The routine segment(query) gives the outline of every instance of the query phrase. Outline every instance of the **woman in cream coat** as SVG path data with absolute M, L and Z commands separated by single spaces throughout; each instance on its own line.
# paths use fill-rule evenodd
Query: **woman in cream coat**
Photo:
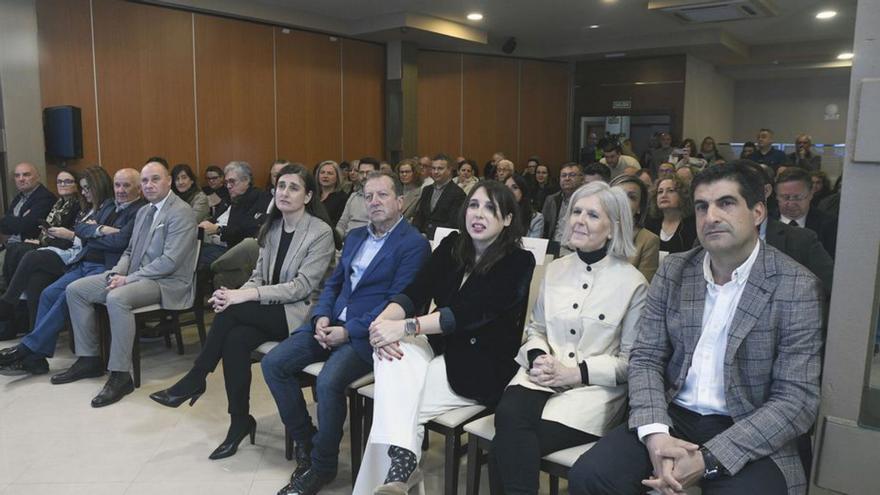
M 645 300 L 647 285 L 644 276 L 626 260 L 634 251 L 630 206 L 624 193 L 601 182 L 593 182 L 575 190 L 565 214 L 568 219 L 563 238 L 576 252 L 552 262 L 548 267 L 526 331 L 527 339 L 516 359 L 520 368 L 501 398 L 495 417 L 496 431 L 490 457 L 506 494 L 537 494 L 540 458 L 550 452 L 594 441 L 622 421 L 625 409 L 628 352 L 635 338 L 635 327 Z
M 206 341 L 192 369 L 172 387 L 152 394 L 151 398 L 164 406 L 177 407 L 188 399 L 192 405 L 206 390 L 206 378 L 222 359 L 231 424 L 225 441 L 210 455 L 211 460 L 232 456 L 241 441 L 250 434 L 253 443 L 257 423 L 249 413 L 249 395 L 251 379 L 250 353 L 264 342 L 283 340 L 304 322 L 309 313 L 312 295 L 317 292 L 321 280 L 335 252 L 334 235 L 325 211 L 316 192 L 316 182 L 312 175 L 300 165 L 287 165 L 279 173 L 275 188 L 274 203 L 259 233 L 259 258 L 250 279 L 239 289 L 233 290 L 222 287 L 215 291 L 210 300 L 216 314 Z

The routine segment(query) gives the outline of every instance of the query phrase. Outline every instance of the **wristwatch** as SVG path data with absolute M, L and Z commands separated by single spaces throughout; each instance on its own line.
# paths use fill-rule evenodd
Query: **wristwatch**
M 701 446 L 699 450 L 703 457 L 705 468 L 704 467 L 703 479 L 712 481 L 719 478 L 723 473 L 723 468 L 715 456 L 705 446 Z
M 405 320 L 405 325 L 404 332 L 405 336 L 414 336 L 417 331 L 417 324 L 415 318 L 409 318 Z

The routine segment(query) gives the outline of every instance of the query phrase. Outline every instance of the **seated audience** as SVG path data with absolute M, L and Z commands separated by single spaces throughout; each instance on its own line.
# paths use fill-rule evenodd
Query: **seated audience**
M 475 160 L 465 160 L 458 166 L 458 174 L 452 181 L 461 188 L 466 195 L 470 193 L 471 190 L 479 181 L 477 174 L 478 169 Z
M 205 174 L 206 184 L 201 191 L 206 194 L 209 204 L 209 218 L 218 218 L 228 208 L 230 201 L 229 192 L 224 181 L 224 174 L 222 169 L 215 165 L 211 165 L 206 168 Z
M 832 194 L 833 194 L 831 182 L 826 173 L 821 170 L 817 170 L 810 173 L 812 184 L 812 191 L 811 208 L 817 208 L 820 202 Z
M 418 162 L 414 159 L 405 159 L 397 164 L 397 179 L 402 187 L 402 207 L 401 214 L 406 221 L 410 222 L 415 214 L 422 188 L 422 178 Z
M 697 156 L 706 161 L 707 165 L 716 165 L 726 162 L 725 158 L 720 153 L 714 138 L 707 135 L 701 143 L 700 152 Z
M 455 186 L 449 187 L 451 180 L 451 170 L 448 157 L 443 154 L 433 156 L 431 169 L 433 178 L 432 187 L 423 188 L 417 209 L 411 224 L 430 239 L 434 238 L 434 233 L 437 227 L 458 228 L 457 221 L 457 215 L 466 196 L 460 187 Z
M 516 357 L 518 371 L 501 397 L 495 416 L 496 433 L 491 448 L 490 459 L 499 475 L 505 494 L 538 493 L 541 457 L 552 452 L 595 441 L 623 420 L 626 404 L 627 361 L 647 289 L 647 281 L 626 259 L 634 254 L 632 220 L 628 199 L 622 190 L 602 183 L 589 183 L 574 193 L 568 210 L 565 243 L 576 249 L 576 253 L 556 260 L 549 264 L 526 331 L 527 339 Z
M 583 182 L 583 169 L 578 163 L 569 162 L 561 166 L 559 182 L 559 191 L 548 195 L 543 205 L 542 214 L 544 221 L 544 233 L 542 237 L 551 241 L 561 242 L 567 220 L 564 215 L 569 203 L 570 197 Z
M 652 188 L 654 183 L 654 178 L 650 170 L 644 168 L 636 175 L 643 183 L 648 189 Z
M 285 494 L 313 495 L 334 479 L 337 473 L 339 446 L 346 414 L 345 390 L 348 384 L 370 372 L 373 366 L 372 348 L 368 340 L 368 327 L 385 306 L 390 298 L 411 283 L 429 253 L 429 243 L 400 216 L 402 198 L 397 193 L 393 176 L 375 171 L 365 177 L 364 200 L 369 211 L 370 224 L 351 231 L 344 245 L 339 263 L 327 281 L 309 319 L 296 328 L 291 335 L 266 355 L 261 362 L 264 378 L 275 400 L 283 422 L 293 439 L 297 465 L 290 482 L 278 493 Z M 315 386 L 315 393 L 320 406 L 317 411 L 319 429 L 315 428 L 301 389 L 300 373 L 308 364 L 325 361 Z
M 793 226 L 806 228 L 815 232 L 825 249 L 833 258 L 835 253 L 837 232 L 837 220 L 821 210 L 811 208 L 812 192 L 812 181 L 808 172 L 799 168 L 790 168 L 781 173 L 776 179 L 775 193 L 779 206 L 779 220 L 783 223 Z
M 645 156 L 644 165 L 653 172 L 659 174 L 660 165 L 668 161 L 669 156 L 671 155 L 673 150 L 672 143 L 672 136 L 667 132 L 660 132 L 657 136 L 656 143 L 656 147 L 648 151 Z
M 638 161 L 638 156 L 633 149 L 632 140 L 628 138 L 622 141 L 621 144 L 622 154 L 633 158 Z
M 54 355 L 57 340 L 67 318 L 68 310 L 65 294 L 66 287 L 76 280 L 111 269 L 118 261 L 129 242 L 136 213 L 144 203 L 140 195 L 140 175 L 134 169 L 122 169 L 115 174 L 113 186 L 103 168 L 97 166 L 87 169 L 80 180 L 80 188 L 84 197 L 91 206 L 80 219 L 74 229 L 75 237 L 72 247 L 66 250 L 44 249 L 30 252 L 24 258 L 4 299 L 14 287 L 22 287 L 36 310 L 31 331 L 17 346 L 0 351 L 0 374 L 43 374 L 49 371 L 47 359 Z
M 390 175 L 393 175 L 393 169 L 391 165 L 386 161 L 381 159 L 379 167 L 379 171 L 386 173 Z
M 317 177 L 317 190 L 320 196 L 320 200 L 326 211 L 332 226 L 336 225 L 344 210 L 348 197 L 346 193 L 342 191 L 341 182 L 342 172 L 337 163 L 331 160 L 327 160 L 320 163 L 317 168 L 316 179 Z
M 787 156 L 787 161 L 793 165 L 810 171 L 819 171 L 821 168 L 821 155 L 815 153 L 813 149 L 812 137 L 806 134 L 801 134 L 796 137 L 795 143 L 796 147 L 795 151 Z
M 370 157 L 364 157 L 358 161 L 355 169 L 357 172 L 357 179 L 352 179 L 353 189 L 347 200 L 342 214 L 336 226 L 336 230 L 339 236 L 344 239 L 353 229 L 367 225 L 370 221 L 369 217 L 367 204 L 364 198 L 363 183 L 368 174 L 372 172 L 378 171 L 379 163 L 377 159 Z
M 617 141 L 609 140 L 602 147 L 603 153 L 603 157 L 599 162 L 609 167 L 611 179 L 623 174 L 625 169 L 629 167 L 637 169 L 642 169 L 637 159 L 624 154 L 621 146 Z
M 340 169 L 341 173 L 341 189 L 339 189 L 349 196 L 353 188 L 353 184 L 350 178 L 352 172 L 352 168 L 351 164 L 347 161 L 342 160 L 339 164 Z
M 674 164 L 667 162 L 659 164 L 657 176 L 658 178 L 663 177 L 668 177 L 676 174 L 676 167 Z
M 559 187 L 558 182 L 553 179 L 550 173 L 549 167 L 546 164 L 540 163 L 535 167 L 535 173 L 532 193 L 531 198 L 533 209 L 536 211 L 542 211 L 546 198 L 551 195 L 559 191 Z
M 3 272 L 4 280 L 7 284 L 23 252 L 30 250 L 30 246 L 21 247 L 24 251 L 17 256 L 9 256 L 13 245 L 29 239 L 36 239 L 40 236 L 41 230 L 40 226 L 52 209 L 57 205 L 56 198 L 40 181 L 40 175 L 35 166 L 26 162 L 16 165 L 14 172 L 14 180 L 17 193 L 10 204 L 6 214 L 0 217 L 0 233 L 6 236 L 4 242 L 6 249 L 2 251 L 5 257 L 3 263 Z M 70 217 L 69 211 L 76 202 L 61 202 L 68 206 L 65 218 Z M 72 192 L 76 192 L 75 183 Z M 76 215 L 69 219 L 72 222 Z
M 743 145 L 740 155 L 740 159 L 751 159 L 751 157 L 754 153 L 757 148 L 756 144 L 750 141 L 746 141 Z
M 697 237 L 689 186 L 682 181 L 678 176 L 670 176 L 658 179 L 649 200 L 649 216 L 646 220 L 645 227 L 660 237 L 660 252 L 673 253 L 687 251 L 693 247 Z
M 431 167 L 432 163 L 431 157 L 427 156 L 423 156 L 418 159 L 420 169 L 420 173 L 423 180 L 422 183 L 422 190 L 428 186 L 433 184 L 434 180 L 432 176 L 432 171 Z
M 297 328 L 308 319 L 312 295 L 316 293 L 326 270 L 333 258 L 335 250 L 333 230 L 318 196 L 315 178 L 300 165 L 286 165 L 280 172 L 275 186 L 274 205 L 259 232 L 259 258 L 250 279 L 238 290 L 218 288 L 209 300 L 216 314 L 202 350 L 190 371 L 170 388 L 154 393 L 149 397 L 165 406 L 176 407 L 189 400 L 191 405 L 206 391 L 206 378 L 222 360 L 230 423 L 226 439 L 210 454 L 209 459 L 220 459 L 234 455 L 241 441 L 250 434 L 252 444 L 257 422 L 249 413 L 249 395 L 251 384 L 251 352 L 265 342 L 285 340 L 292 328 Z
M 687 137 L 680 145 L 678 149 L 674 150 L 668 160 L 675 165 L 677 169 L 683 166 L 691 166 L 698 170 L 702 170 L 707 165 L 707 161 L 699 156 L 696 148 L 696 144 L 694 140 Z
M 637 494 L 651 488 L 670 495 L 699 484 L 703 493 L 788 495 L 806 493 L 807 483 L 796 442 L 814 425 L 819 405 L 822 335 L 822 293 L 819 281 L 803 267 L 759 240 L 757 228 L 766 216 L 761 180 L 748 166 L 727 163 L 702 172 L 693 183 L 700 247 L 667 258 L 650 287 L 629 359 L 629 421 L 607 434 L 575 463 L 569 474 L 569 490 L 574 494 Z
M 174 166 L 171 173 L 173 182 L 172 187 L 172 191 L 191 206 L 195 214 L 196 221 L 200 222 L 207 219 L 210 214 L 210 210 L 209 201 L 207 195 L 196 186 L 196 176 L 189 165 L 182 163 Z
M 681 163 L 676 167 L 676 174 L 688 187 L 695 176 L 695 167 L 686 163 Z
M 191 288 L 196 263 L 197 229 L 193 209 L 171 191 L 171 175 L 166 165 L 157 161 L 150 161 L 141 170 L 142 195 L 151 203 L 137 212 L 129 245 L 115 266 L 107 271 L 78 279 L 67 287 L 66 294 L 73 330 L 77 359 L 69 369 L 52 377 L 51 382 L 56 385 L 103 375 L 104 367 L 101 357 L 95 304 L 105 304 L 108 313 L 111 338 L 108 367 L 110 376 L 104 387 L 91 402 L 92 407 L 102 407 L 115 403 L 134 390 L 134 384 L 129 371 L 132 366 L 132 350 L 135 334 L 135 317 L 130 310 L 137 307 L 158 304 L 167 310 L 186 309 L 194 304 Z
M 503 159 L 496 162 L 495 180 L 504 184 L 509 177 L 513 175 L 516 171 L 515 166 L 513 162 L 507 159 Z
M 629 262 L 638 269 L 649 283 L 652 279 L 659 266 L 659 256 L 660 240 L 658 236 L 644 227 L 644 223 L 647 217 L 648 209 L 648 189 L 642 181 L 636 177 L 628 175 L 622 175 L 612 180 L 611 185 L 621 189 L 626 195 L 629 201 L 630 209 L 633 215 L 633 228 L 635 251 L 629 258 Z
M 607 183 L 611 181 L 611 172 L 608 166 L 598 162 L 594 162 L 583 167 L 583 180 L 584 184 L 596 181 L 601 181 Z
M 530 237 L 539 238 L 543 235 L 544 227 L 544 222 L 543 215 L 539 212 L 533 210 L 531 205 L 529 188 L 526 179 L 518 174 L 514 174 L 506 180 L 505 185 L 510 189 L 513 194 L 519 209 L 519 218 L 523 228 L 524 237 Z
M 773 147 L 773 131 L 766 128 L 761 128 L 757 135 L 757 145 L 754 151 L 748 158 L 758 163 L 766 164 L 775 170 L 781 165 L 786 163 L 787 159 L 784 152 Z
M 252 169 L 248 163 L 240 161 L 231 161 L 224 169 L 226 186 L 230 197 L 230 207 L 219 217 L 211 218 L 198 224 L 204 231 L 205 238 L 201 251 L 198 264 L 200 270 L 206 269 L 228 250 L 246 238 L 256 236 L 267 208 L 268 200 L 259 189 L 254 186 Z
M 375 400 L 372 428 L 354 489 L 355 494 L 376 493 L 404 493 L 421 478 L 417 469 L 426 422 L 452 409 L 479 404 L 493 408 L 518 368 L 514 359 L 520 346 L 531 278 L 535 264 L 533 255 L 520 247 L 522 221 L 512 193 L 498 181 L 483 181 L 469 195 L 460 222 L 464 228 L 443 239 L 413 283 L 395 297 L 370 325 L 370 343 L 374 349 Z M 426 309 L 432 300 L 438 309 L 427 315 Z
M 823 211 L 830 215 L 834 220 L 839 218 L 840 201 L 842 181 L 843 178 L 841 174 L 836 180 L 830 194 L 825 198 L 821 200 L 817 206 L 819 210 Z

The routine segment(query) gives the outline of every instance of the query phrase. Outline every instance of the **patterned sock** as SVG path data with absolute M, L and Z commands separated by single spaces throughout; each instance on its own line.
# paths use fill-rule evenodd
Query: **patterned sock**
M 388 454 L 391 459 L 391 466 L 385 479 L 385 483 L 399 482 L 406 483 L 417 467 L 417 459 L 416 454 L 409 450 L 404 448 L 391 445 L 388 450 Z

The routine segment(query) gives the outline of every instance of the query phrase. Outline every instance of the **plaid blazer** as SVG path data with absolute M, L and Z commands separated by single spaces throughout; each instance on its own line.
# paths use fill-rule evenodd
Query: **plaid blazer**
M 770 456 L 784 475 L 790 495 L 807 493 L 806 479 L 796 447 L 796 438 L 809 430 L 816 418 L 819 405 L 823 298 L 820 282 L 813 274 L 776 249 L 762 242 L 730 327 L 724 362 L 724 383 L 727 407 L 735 424 L 705 444 L 728 471 L 735 475 L 750 461 Z M 699 246 L 689 251 L 668 256 L 652 281 L 637 329 L 637 338 L 630 355 L 629 370 L 630 429 L 658 422 L 672 426 L 666 408 L 683 386 L 701 332 L 706 290 L 702 264 L 706 251 Z

